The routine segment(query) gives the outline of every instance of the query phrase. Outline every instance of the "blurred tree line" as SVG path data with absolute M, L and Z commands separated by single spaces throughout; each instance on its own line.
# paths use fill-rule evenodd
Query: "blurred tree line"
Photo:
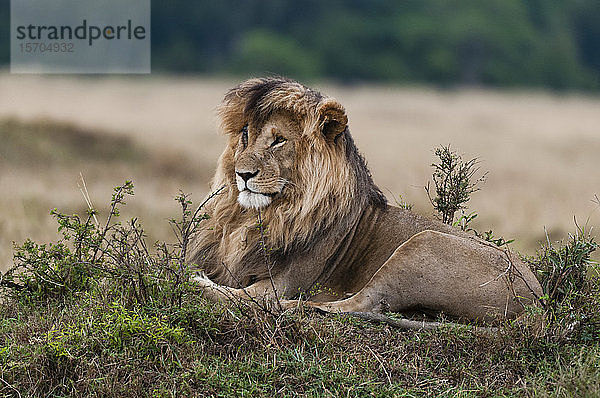
M 306 79 L 325 77 L 345 81 L 368 80 L 433 83 L 442 85 L 461 84 L 482 84 L 500 86 L 545 86 L 556 88 L 600 89 L 600 0 L 594 0 L 318 0 L 240 0 L 202 1 L 169 0 L 153 2 L 152 21 L 153 69 L 187 72 L 258 74 L 271 72 Z
M 499 86 L 542 86 L 560 89 L 600 90 L 600 0 L 291 0 L 152 0 L 152 53 L 153 71 L 246 75 L 276 73 L 303 79 L 329 78 L 344 82 L 365 81 L 422 82 L 441 85 L 476 84 Z M 4 46 L 3 61 L 8 62 L 8 44 L 0 35 L 0 46 Z M 8 26 L 7 12 L 1 11 L 0 24 Z

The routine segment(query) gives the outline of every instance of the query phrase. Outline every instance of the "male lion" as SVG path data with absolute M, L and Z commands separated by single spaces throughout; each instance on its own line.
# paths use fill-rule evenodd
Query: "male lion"
M 291 299 L 301 297 L 308 299 L 308 305 L 332 312 L 378 312 L 383 311 L 441 313 L 464 320 L 490 320 L 499 316 L 512 318 L 523 312 L 523 306 L 541 295 L 541 287 L 532 273 L 518 258 L 449 226 L 387 204 L 385 197 L 375 184 L 351 137 L 344 108 L 336 101 L 296 82 L 282 78 L 250 79 L 227 93 L 219 110 L 228 144 L 219 161 L 212 185 L 213 190 L 224 189 L 207 204 L 208 220 L 204 221 L 191 246 L 188 261 L 206 272 L 195 278 L 206 296 L 216 300 L 239 298 Z M 285 306 L 295 305 L 294 301 L 283 300 Z

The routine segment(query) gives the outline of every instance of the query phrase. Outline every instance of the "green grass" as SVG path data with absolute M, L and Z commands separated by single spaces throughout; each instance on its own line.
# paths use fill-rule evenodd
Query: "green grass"
M 0 307 L 0 395 L 8 397 L 18 396 L 49 397 L 78 396 L 118 397 L 235 396 L 258 397 L 289 396 L 376 396 L 433 396 L 437 397 L 476 396 L 600 396 L 600 284 L 589 256 L 597 246 L 588 234 L 578 234 L 561 247 L 546 247 L 537 258 L 529 260 L 546 288 L 543 306 L 523 319 L 502 325 L 495 334 L 480 329 L 445 327 L 432 331 L 405 331 L 340 315 L 323 315 L 302 308 L 285 312 L 274 312 L 251 303 L 241 302 L 225 305 L 207 301 L 189 279 L 190 273 L 182 259 L 191 226 L 205 218 L 201 211 L 193 212 L 185 194 L 176 198 L 182 206 L 182 219 L 171 221 L 179 243 L 148 248 L 138 222 L 120 223 L 119 209 L 133 189 L 131 182 L 115 189 L 108 222 L 95 224 L 93 210 L 83 217 L 55 213 L 63 239 L 53 244 L 25 243 L 16 248 L 15 269 L 2 276 L 3 297 Z M 536 323 L 541 311 L 545 312 L 546 325 Z
M 401 331 L 338 316 L 325 316 L 312 313 L 292 313 L 283 315 L 283 319 L 272 319 L 248 309 L 232 309 L 204 301 L 199 295 L 189 295 L 178 309 L 161 310 L 105 301 L 89 293 L 68 302 L 28 303 L 7 302 L 0 307 L 3 317 L 1 328 L 0 375 L 4 381 L 0 391 L 8 397 L 17 390 L 24 396 L 287 396 L 388 396 L 393 395 L 428 396 L 593 396 L 600 393 L 600 348 L 597 342 L 556 344 L 521 333 L 518 328 L 509 326 L 496 335 L 464 330 L 443 329 L 432 332 Z

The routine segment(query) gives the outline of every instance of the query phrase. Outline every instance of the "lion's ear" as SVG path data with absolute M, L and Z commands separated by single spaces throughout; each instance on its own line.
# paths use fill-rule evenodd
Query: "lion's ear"
M 333 141 L 346 130 L 348 120 L 343 106 L 334 100 L 328 100 L 319 106 L 319 127 L 323 135 L 327 141 Z

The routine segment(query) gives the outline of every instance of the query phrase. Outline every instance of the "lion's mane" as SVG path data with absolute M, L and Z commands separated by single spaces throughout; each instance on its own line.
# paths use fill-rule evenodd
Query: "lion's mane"
M 347 128 L 332 140 L 322 134 L 326 123 L 339 123 L 346 127 L 347 119 L 343 107 L 334 100 L 291 80 L 277 77 L 248 80 L 228 92 L 218 110 L 221 121 L 221 130 L 229 139 L 227 147 L 220 157 L 211 186 L 213 192 L 224 186 L 224 189 L 207 204 L 206 211 L 210 218 L 201 224 L 190 251 L 189 261 L 204 269 L 208 276 L 217 283 L 233 286 L 246 286 L 273 273 L 281 272 L 288 256 L 301 255 L 324 235 L 346 232 L 357 222 L 364 208 L 371 203 L 385 208 L 385 197 L 373 182 L 364 160 L 357 150 Z M 291 184 L 287 185 L 278 199 L 261 211 L 264 241 L 270 267 L 264 259 L 265 251 L 261 249 L 261 232 L 258 226 L 258 214 L 256 210 L 242 208 L 238 203 L 235 179 L 234 152 L 240 129 L 250 121 L 256 124 L 264 123 L 274 113 L 281 113 L 295 119 L 302 131 L 302 138 L 295 144 L 296 156 Z

